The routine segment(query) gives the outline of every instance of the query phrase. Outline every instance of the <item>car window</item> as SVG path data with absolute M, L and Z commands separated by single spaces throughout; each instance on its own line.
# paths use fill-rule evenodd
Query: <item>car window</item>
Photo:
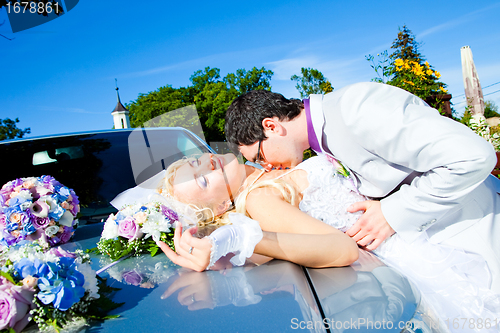
M 34 153 L 32 163 L 34 166 L 42 164 L 57 163 L 58 161 L 71 159 L 82 158 L 84 157 L 83 146 L 74 146 L 72 147 L 67 147 L 52 149 L 48 152 L 47 150 Z
M 0 174 L 1 185 L 15 178 L 50 175 L 66 186 L 74 189 L 81 202 L 82 219 L 100 220 L 116 210 L 108 203 L 119 193 L 155 175 L 174 161 L 186 156 L 209 151 L 205 143 L 199 141 L 188 132 L 183 130 L 157 129 L 147 130 L 139 129 L 139 131 L 119 131 L 95 133 L 16 141 L 0 144 L 0 152 L 9 162 L 8 169 Z

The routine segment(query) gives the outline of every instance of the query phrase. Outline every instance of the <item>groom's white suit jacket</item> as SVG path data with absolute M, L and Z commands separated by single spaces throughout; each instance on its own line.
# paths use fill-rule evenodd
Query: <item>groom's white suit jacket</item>
M 338 159 L 356 175 L 360 192 L 368 197 L 381 198 L 382 212 L 393 229 L 409 243 L 425 231 L 433 243 L 441 242 L 457 235 L 475 224 L 482 224 L 484 242 L 499 243 L 492 235 L 500 235 L 500 226 L 494 221 L 500 221 L 500 198 L 497 192 L 499 180 L 489 174 L 496 163 L 496 156 L 491 144 L 462 124 L 442 116 L 418 97 L 396 87 L 372 82 L 354 84 L 325 95 L 310 95 L 311 118 L 315 134 L 321 147 Z M 500 253 L 500 249 L 496 246 L 497 260 Z

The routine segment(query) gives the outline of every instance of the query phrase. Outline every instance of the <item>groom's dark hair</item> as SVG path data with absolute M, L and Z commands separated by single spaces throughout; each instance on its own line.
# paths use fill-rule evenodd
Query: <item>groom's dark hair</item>
M 238 146 L 243 145 L 250 145 L 260 140 L 265 140 L 266 138 L 262 124 L 262 119 L 276 117 L 281 121 L 288 121 L 293 119 L 298 116 L 303 108 L 303 102 L 297 99 L 286 99 L 283 95 L 265 90 L 254 90 L 246 93 L 236 98 L 231 104 L 226 112 L 225 123 L 225 129 L 226 139 L 229 144 Z

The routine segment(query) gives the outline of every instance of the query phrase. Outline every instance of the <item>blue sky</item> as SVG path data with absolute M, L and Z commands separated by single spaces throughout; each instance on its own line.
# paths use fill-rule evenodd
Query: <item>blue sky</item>
M 13 34 L 7 24 L 0 26 L 0 33 L 14 40 L 0 39 L 0 118 L 20 118 L 19 128 L 30 127 L 32 132 L 27 137 L 51 134 L 113 128 L 111 112 L 116 104 L 115 81 L 117 77 L 122 102 L 134 101 L 140 93 L 147 93 L 167 84 L 177 87 L 190 85 L 189 77 L 196 71 L 207 66 L 220 68 L 222 76 L 241 68 L 250 69 L 255 66 L 273 70 L 272 90 L 289 97 L 299 97 L 289 76 L 300 73 L 300 67 L 312 67 L 322 71 L 335 88 L 362 81 L 368 81 L 376 75 L 364 56 L 388 50 L 400 27 L 406 24 L 422 43 L 420 51 L 442 76 L 441 81 L 447 84 L 457 111 L 463 112 L 464 104 L 460 49 L 464 44 L 471 47 L 481 84 L 485 87 L 500 82 L 500 3 L 496 1 L 313 1 L 150 1 L 109 0 L 105 1 L 81 1 L 68 13 L 45 24 Z M 500 104 L 500 83 L 484 89 L 485 99 Z M 0 23 L 5 19 L 5 8 L 0 13 Z

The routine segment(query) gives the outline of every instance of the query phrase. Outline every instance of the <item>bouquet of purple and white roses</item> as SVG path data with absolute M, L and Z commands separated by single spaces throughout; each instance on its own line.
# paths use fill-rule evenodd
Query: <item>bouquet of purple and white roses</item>
M 33 240 L 38 239 L 41 245 L 49 247 L 68 242 L 74 232 L 77 221 L 75 219 L 80 209 L 78 198 L 73 190 L 66 187 L 50 176 L 42 176 L 16 179 L 5 184 L 0 191 L 0 247 L 10 246 L 24 240 Z
M 150 203 L 127 205 L 116 214 L 111 214 L 105 222 L 101 238 L 97 245 L 97 251 L 108 256 L 114 261 L 127 255 L 138 255 L 149 251 L 153 257 L 158 252 L 159 248 L 156 242 L 160 240 L 166 243 L 173 249 L 173 223 L 180 220 L 177 213 L 165 203 L 155 202 L 148 202 Z
M 76 328 L 85 325 L 87 318 L 105 319 L 105 312 L 120 305 L 110 302 L 107 293 L 101 291 L 102 282 L 99 282 L 95 271 L 91 268 L 89 256 L 81 251 L 69 252 L 58 247 L 47 250 L 35 242 L 23 242 L 4 248 L 0 255 L 0 263 L 2 267 L 0 271 L 0 330 L 5 330 L 19 332 L 32 323 L 38 325 L 38 330 L 46 330 L 52 328 L 58 331 L 62 328 Z

